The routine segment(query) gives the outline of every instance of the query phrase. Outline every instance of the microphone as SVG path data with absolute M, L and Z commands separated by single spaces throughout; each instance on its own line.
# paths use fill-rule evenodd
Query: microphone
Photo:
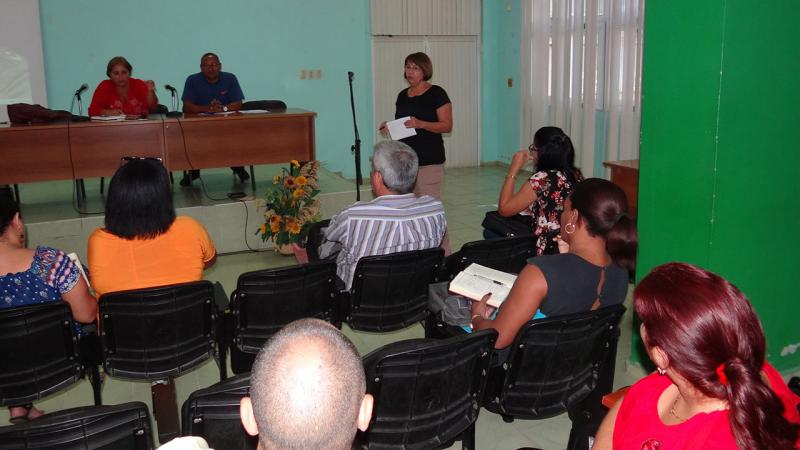
M 349 71 L 347 72 L 349 81 L 351 81 L 352 82 L 354 77 L 354 73 L 351 71 Z
M 88 89 L 88 85 L 85 83 L 84 83 L 76 90 L 74 96 L 80 96 L 81 93 L 87 89 Z
M 176 110 L 177 108 L 177 91 L 174 87 L 169 84 L 165 84 L 164 87 L 171 93 L 171 97 L 172 111 L 168 111 L 166 114 L 167 117 L 181 117 L 182 113 Z

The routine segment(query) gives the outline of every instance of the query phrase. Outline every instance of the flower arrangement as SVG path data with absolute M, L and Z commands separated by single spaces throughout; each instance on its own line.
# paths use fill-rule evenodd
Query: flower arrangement
M 319 161 L 311 161 L 301 165 L 297 160 L 292 160 L 289 169 L 282 168 L 280 173 L 274 176 L 272 185 L 267 191 L 265 196 L 266 204 L 265 221 L 256 233 L 261 235 L 262 240 L 272 239 L 276 246 L 281 246 L 289 244 L 303 244 L 310 228 L 313 223 L 319 221 L 319 201 L 315 198 L 319 192 L 317 173 L 319 166 Z

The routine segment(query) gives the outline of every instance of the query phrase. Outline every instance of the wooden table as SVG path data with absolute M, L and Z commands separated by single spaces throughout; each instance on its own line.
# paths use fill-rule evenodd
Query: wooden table
M 638 212 L 638 189 L 639 167 L 639 159 L 634 160 L 607 161 L 602 164 L 611 170 L 611 181 L 619 186 L 623 190 L 627 197 L 629 206 L 628 211 L 629 217 L 636 219 Z
M 213 115 L 194 115 L 183 118 L 169 118 L 154 114 L 147 120 L 112 122 L 79 122 L 42 125 L 14 125 L 0 128 L 0 184 L 13 184 L 29 182 L 109 176 L 115 173 L 123 156 L 144 156 L 161 157 L 167 170 L 253 165 L 315 159 L 315 140 L 314 121 L 316 113 L 299 109 L 290 109 L 280 113 Z

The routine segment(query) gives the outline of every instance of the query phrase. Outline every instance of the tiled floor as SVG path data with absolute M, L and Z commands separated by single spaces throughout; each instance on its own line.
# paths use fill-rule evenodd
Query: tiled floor
M 449 169 L 446 173 L 444 199 L 452 248 L 457 249 L 466 242 L 481 239 L 481 221 L 486 211 L 495 209 L 498 193 L 506 171 L 504 166 L 490 166 L 478 168 Z M 503 422 L 499 416 L 482 410 L 477 423 L 476 434 L 478 449 L 514 449 L 525 446 L 537 447 L 548 450 L 562 449 L 566 447 L 570 424 L 566 414 L 548 420 L 532 421 L 518 420 L 509 424 Z M 220 256 L 215 265 L 206 271 L 206 279 L 220 281 L 228 293 L 234 289 L 238 275 L 247 271 L 292 264 L 295 260 L 268 251 L 224 255 Z M 30 184 L 22 187 L 22 197 L 26 219 L 42 220 L 43 216 L 56 213 L 64 215 L 76 214 L 69 205 L 70 182 Z M 385 344 L 403 339 L 424 337 L 421 326 L 416 325 L 397 332 L 380 334 L 353 331 L 344 325 L 343 330 L 363 355 Z M 149 383 L 124 381 L 106 377 L 103 389 L 103 402 L 108 405 L 137 399 L 151 405 Z M 91 390 L 88 382 L 83 381 L 36 404 L 47 411 L 92 404 Z M 621 340 L 619 346 L 615 385 L 622 386 L 630 384 L 643 374 L 639 367 L 628 368 L 626 362 L 630 356 L 631 320 L 629 311 L 623 319 Z M 180 378 L 176 381 L 179 405 L 196 389 L 208 386 L 218 381 L 218 371 L 214 362 L 209 362 Z M 228 169 L 204 171 L 209 197 L 224 197 L 225 193 L 235 187 Z M 321 182 L 323 190 L 341 192 L 353 190 L 352 183 L 329 173 L 324 173 Z M 198 189 L 175 188 L 183 196 L 176 199 L 176 206 L 211 201 Z M 259 180 L 264 180 L 275 171 L 275 166 L 260 166 L 256 169 Z M 90 196 L 88 210 L 101 208 L 102 199 Z M 0 425 L 8 422 L 8 412 L 4 408 L 0 412 Z M 87 180 L 87 191 L 96 191 L 95 180 Z M 62 192 L 52 199 L 52 191 Z M 461 448 L 457 442 L 453 448 Z

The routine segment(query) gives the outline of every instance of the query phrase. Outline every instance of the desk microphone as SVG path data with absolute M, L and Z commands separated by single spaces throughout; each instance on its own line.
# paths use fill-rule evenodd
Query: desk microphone
M 166 114 L 167 117 L 179 117 L 183 114 L 175 109 L 177 109 L 177 90 L 172 86 L 168 84 L 164 86 L 169 92 L 170 90 L 171 95 L 172 111 L 168 111 Z
M 352 82 L 352 81 L 354 78 L 354 72 L 350 71 L 347 72 L 348 76 L 348 80 Z
M 87 89 L 88 89 L 88 85 L 84 82 L 75 92 L 73 95 L 73 103 L 76 98 L 78 102 L 78 114 L 79 116 L 83 115 L 81 93 Z M 73 104 L 71 104 L 70 109 L 70 113 L 72 112 L 72 108 Z
M 80 96 L 80 94 L 84 91 L 88 89 L 88 85 L 84 83 L 75 91 L 74 96 Z

